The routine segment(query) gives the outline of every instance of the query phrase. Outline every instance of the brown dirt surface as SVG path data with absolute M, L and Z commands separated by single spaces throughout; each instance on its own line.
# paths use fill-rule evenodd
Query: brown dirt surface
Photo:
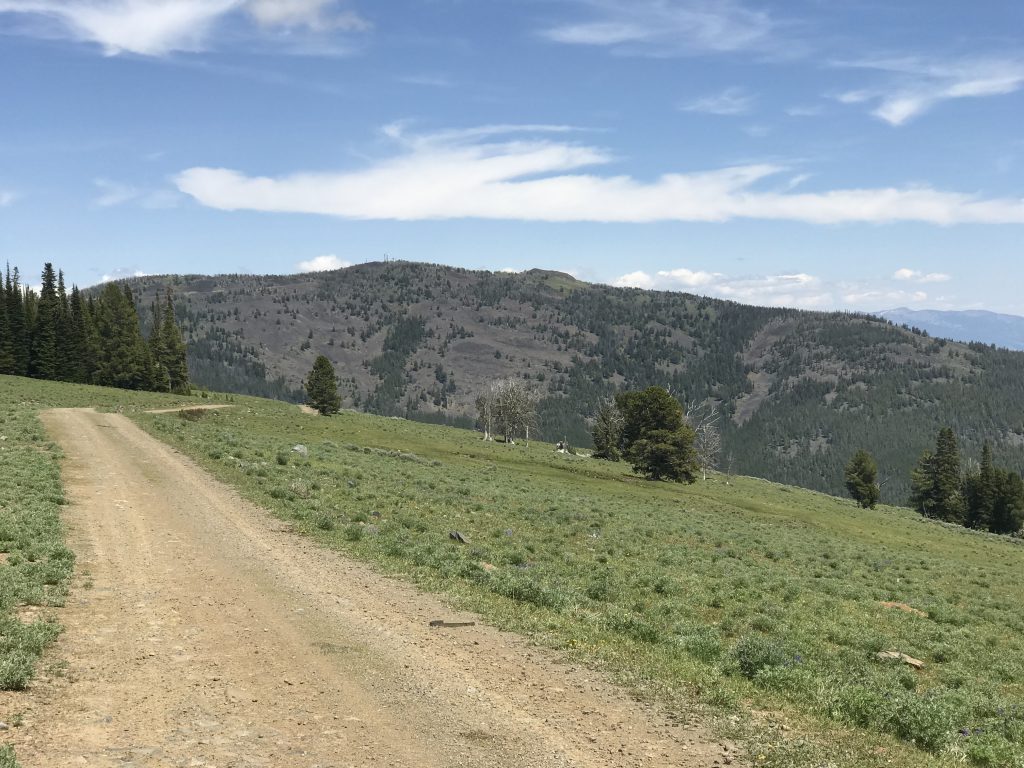
M 708 766 L 731 762 L 733 753 L 697 725 L 679 723 L 634 701 L 593 672 L 561 662 L 517 636 L 498 631 L 438 600 L 300 537 L 121 416 L 84 410 L 57 410 L 44 414 L 45 424 L 66 453 L 69 543 L 77 554 L 79 575 L 66 608 L 54 612 L 67 629 L 49 656 L 66 663 L 63 674 L 45 674 L 26 692 L 0 695 L 0 711 L 22 711 L 21 724 L 2 734 L 27 767 L 160 768 L 174 766 L 345 768 L 352 766 L 495 768 L 512 767 Z M 438 618 L 476 625 L 431 629 L 429 622 Z
M 929 614 L 926 612 L 903 603 L 900 602 L 884 601 L 879 603 L 884 607 L 896 609 L 919 616 L 924 618 L 928 618 Z
M 235 407 L 231 404 L 188 404 L 170 408 L 152 409 L 144 412 L 152 414 L 159 414 L 174 413 L 184 411 L 199 411 L 225 409 Z

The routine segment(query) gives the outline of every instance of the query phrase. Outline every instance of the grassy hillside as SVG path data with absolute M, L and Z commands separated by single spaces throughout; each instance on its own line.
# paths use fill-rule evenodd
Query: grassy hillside
M 512 446 L 483 442 L 464 431 L 348 412 L 331 419 L 305 415 L 286 403 L 238 397 L 230 410 L 154 415 L 143 409 L 205 401 L 1 377 L 3 496 L 0 506 L 7 555 L 0 567 L 5 627 L 0 669 L 16 672 L 5 685 L 16 688 L 30 680 L 34 658 L 59 628 L 45 613 L 29 623 L 18 620 L 27 605 L 60 605 L 73 562 L 62 542 L 58 452 L 46 439 L 34 414 L 45 407 L 94 405 L 121 410 L 317 540 L 448 595 L 455 602 L 604 672 L 684 718 L 696 709 L 716 715 L 722 730 L 745 744 L 750 764 L 776 766 L 1023 766 L 1024 758 L 1022 570 L 1024 550 L 1017 542 L 936 524 L 903 509 L 859 510 L 847 501 L 745 477 L 680 486 L 632 478 L 625 466 L 555 453 L 550 445 Z M 923 671 L 875 657 L 891 649 L 926 662 Z M 452 540 L 455 530 L 469 543 Z
M 204 387 L 294 399 L 317 354 L 326 354 L 337 366 L 347 407 L 441 423 L 473 425 L 473 400 L 494 378 L 512 376 L 528 380 L 541 394 L 540 429 L 550 441 L 566 436 L 575 444 L 587 445 L 586 418 L 616 389 L 661 385 L 688 399 L 717 399 L 725 415 L 725 450 L 739 472 L 834 493 L 842 491 L 842 467 L 857 448 L 867 448 L 880 460 L 886 501 L 906 502 L 911 465 L 944 425 L 955 427 L 967 455 L 978 457 L 983 440 L 993 441 L 997 462 L 1024 471 L 1024 354 L 939 341 L 872 317 L 744 306 L 685 294 L 622 289 L 583 283 L 563 274 L 537 270 L 517 275 L 475 272 L 421 263 L 364 264 L 335 272 L 286 276 L 151 277 L 132 281 L 144 308 L 170 282 L 179 294 L 179 318 L 189 338 L 192 375 Z
M 1024 549 L 1014 541 L 942 526 L 896 507 L 865 512 L 842 500 L 749 478 L 726 484 L 722 477 L 690 487 L 638 480 L 619 465 L 555 453 L 550 445 L 512 446 L 482 442 L 466 431 L 352 413 L 329 419 L 301 414 L 293 405 L 247 400 L 242 408 L 189 415 L 138 415 L 138 421 L 310 536 L 442 592 L 501 626 L 524 633 L 577 659 L 603 667 L 613 677 L 684 716 L 698 703 L 722 715 L 723 726 L 739 733 L 755 766 L 865 766 L 1024 765 L 1022 584 Z M 875 658 L 880 651 L 899 651 L 926 662 L 923 670 Z M 749 710 L 770 714 L 748 720 Z M 457 530 L 469 543 L 451 539 Z

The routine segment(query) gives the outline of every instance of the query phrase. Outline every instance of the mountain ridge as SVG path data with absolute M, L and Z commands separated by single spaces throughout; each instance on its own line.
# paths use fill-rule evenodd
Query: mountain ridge
M 966 455 L 978 455 L 983 440 L 991 440 L 1002 464 L 1024 469 L 1024 354 L 937 339 L 865 313 L 827 313 L 745 305 L 696 295 L 589 284 L 557 271 L 497 273 L 410 262 L 371 262 L 331 272 L 273 276 L 236 275 L 139 277 L 129 280 L 142 308 L 170 284 L 179 297 L 178 319 L 188 339 L 193 380 L 205 387 L 294 399 L 317 354 L 326 354 L 338 370 L 344 406 L 421 420 L 473 426 L 475 397 L 492 380 L 513 375 L 530 383 L 540 395 L 540 430 L 545 437 L 587 443 L 586 420 L 603 400 L 619 390 L 660 384 L 685 400 L 715 400 L 723 415 L 723 468 L 730 453 L 735 471 L 835 493 L 842 492 L 842 467 L 856 448 L 872 450 L 882 464 L 887 501 L 906 501 L 910 467 L 941 426 L 950 425 L 962 436 Z
M 969 310 L 915 310 L 904 307 L 874 313 L 881 317 L 895 323 L 920 328 L 931 335 L 965 343 L 975 342 L 989 344 L 1017 351 L 1024 351 L 1024 317 L 1015 315 L 979 309 Z

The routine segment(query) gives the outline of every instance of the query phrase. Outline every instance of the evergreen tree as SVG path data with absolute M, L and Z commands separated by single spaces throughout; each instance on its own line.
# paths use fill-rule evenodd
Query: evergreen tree
M 880 488 L 877 481 L 877 465 L 870 453 L 862 449 L 856 452 L 847 465 L 845 471 L 845 480 L 846 486 L 851 496 L 861 507 L 866 509 L 875 507 L 880 499 Z
M 322 415 L 329 415 L 337 413 L 340 409 L 340 398 L 337 387 L 337 376 L 329 358 L 320 354 L 316 359 L 305 384 L 306 394 L 306 402 Z
M 168 286 L 165 298 L 162 317 L 155 325 L 159 327 L 161 352 L 162 356 L 159 361 L 165 371 L 168 378 L 169 390 L 174 393 L 186 395 L 191 393 L 191 389 L 187 361 L 187 349 L 176 321 L 172 290 Z
M 911 481 L 911 506 L 926 517 L 934 518 L 938 516 L 935 510 L 934 466 L 934 454 L 930 451 L 925 451 L 921 456 L 916 467 L 913 471 Z
M 77 286 L 73 286 L 69 301 L 70 321 L 70 331 L 69 380 L 78 383 L 90 383 L 92 379 L 92 370 L 96 354 L 96 349 L 87 302 L 83 300 L 81 293 Z
M 966 522 L 966 506 L 962 490 L 962 474 L 959 450 L 956 438 L 951 428 L 946 427 L 939 431 L 933 465 L 934 498 L 938 517 L 947 522 L 962 524 Z
M 983 448 L 980 469 L 977 473 L 965 479 L 964 486 L 964 495 L 967 506 L 966 526 L 982 530 L 987 530 L 991 527 L 993 508 L 995 501 L 995 487 L 996 479 L 991 446 L 987 441 Z
M 37 378 L 55 380 L 59 378 L 62 369 L 59 344 L 60 322 L 60 305 L 57 290 L 57 278 L 51 263 L 45 263 L 42 275 L 42 285 L 33 323 L 31 327 L 31 344 L 30 375 Z
M 995 469 L 992 474 L 992 503 L 988 529 L 994 533 L 1005 534 L 1015 533 L 1021 530 L 1024 519 L 1024 482 L 1019 474 L 1014 472 L 1001 469 Z
M 149 348 L 142 337 L 137 314 L 130 291 L 127 287 L 123 290 L 113 283 L 108 283 L 103 289 L 96 306 L 94 322 L 97 351 L 95 374 L 95 384 L 131 389 L 148 389 L 152 387 L 155 377 Z
M 623 418 L 622 436 L 623 454 L 631 463 L 634 470 L 654 479 L 695 482 L 699 468 L 694 448 L 695 432 L 685 423 L 683 409 L 677 400 L 661 387 L 650 387 L 642 391 L 618 393 L 615 397 L 615 403 Z
M 63 271 L 59 270 L 57 274 L 57 335 L 56 342 L 58 357 L 58 370 L 57 379 L 64 381 L 73 381 L 73 359 L 70 304 L 65 284 Z
M 7 308 L 7 322 L 10 340 L 11 360 L 11 368 L 8 373 L 21 376 L 27 375 L 29 367 L 30 349 L 28 331 L 29 327 L 26 315 L 26 299 L 20 284 L 19 270 L 15 267 L 12 271 L 8 265 L 5 281 L 5 300 Z
M 151 308 L 153 323 L 148 341 L 150 353 L 153 361 L 155 376 L 155 391 L 169 392 L 171 387 L 169 374 L 166 365 L 166 353 L 164 345 L 164 339 L 161 307 L 158 301 L 154 301 Z
M 8 322 L 7 288 L 6 283 L 0 286 L 0 374 L 11 374 L 13 370 L 14 361 L 11 334 Z

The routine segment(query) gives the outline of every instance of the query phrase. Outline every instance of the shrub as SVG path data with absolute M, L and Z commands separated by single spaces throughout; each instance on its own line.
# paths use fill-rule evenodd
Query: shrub
M 749 679 L 753 679 L 762 669 L 785 665 L 790 659 L 789 655 L 780 643 L 771 638 L 758 634 L 747 634 L 737 642 L 732 651 L 732 655 L 741 673 Z

